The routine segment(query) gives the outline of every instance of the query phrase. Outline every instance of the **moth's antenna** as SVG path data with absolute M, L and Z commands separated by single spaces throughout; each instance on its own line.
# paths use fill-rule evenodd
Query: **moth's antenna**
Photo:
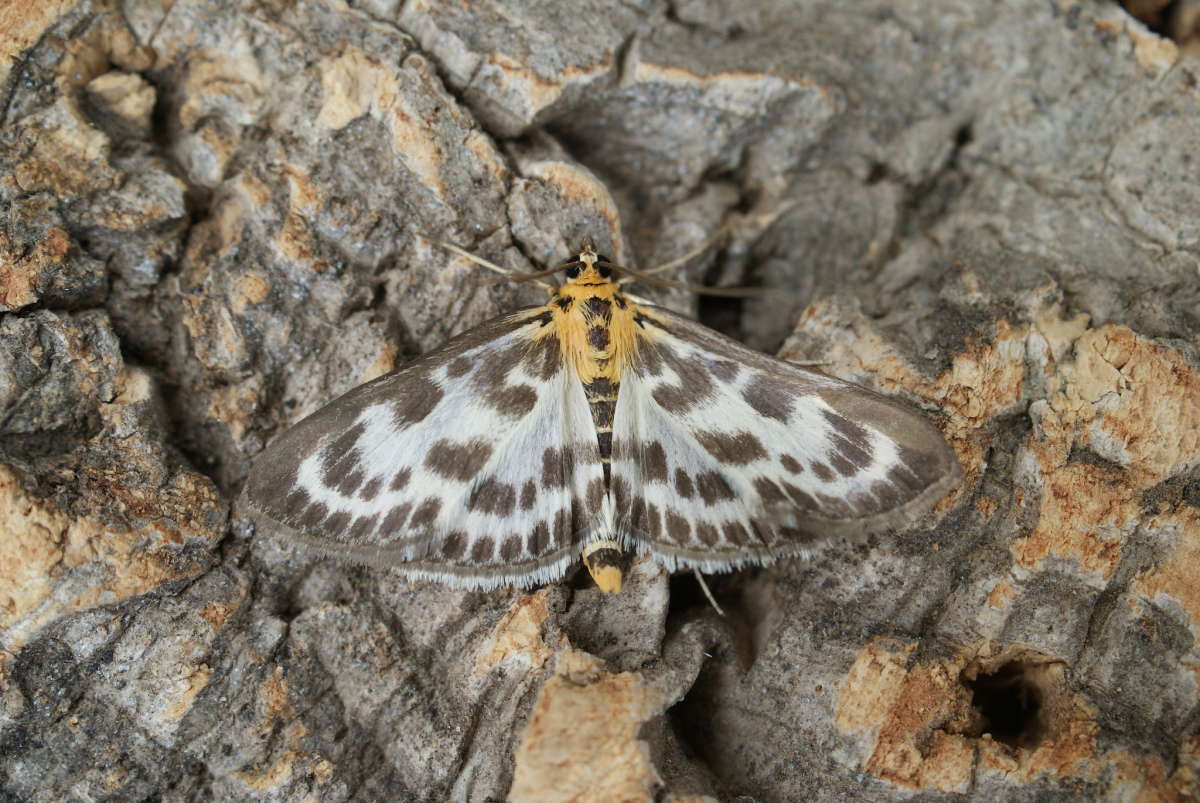
M 555 267 L 536 272 L 522 274 L 514 273 L 509 273 L 509 279 L 516 282 L 531 281 L 555 274 L 575 265 L 583 264 L 576 260 L 564 263 Z
M 741 298 L 760 298 L 768 295 L 777 296 L 781 295 L 788 296 L 795 295 L 787 291 L 776 288 L 754 287 L 729 288 L 713 287 L 672 280 L 657 278 L 626 267 L 610 263 L 596 263 L 596 264 L 610 267 L 623 273 L 631 281 L 637 281 L 651 285 L 689 290 L 698 294 L 717 296 Z
M 702 253 L 715 243 L 718 238 L 723 234 L 725 227 L 721 227 L 715 234 L 708 238 L 693 250 L 668 262 L 643 271 L 642 274 L 646 276 L 665 272 L 676 268 L 686 263 Z
M 457 246 L 450 243 L 435 240 L 434 243 L 468 260 L 473 263 L 505 276 L 507 277 L 511 275 L 511 271 L 496 264 L 471 253 Z
M 724 617 L 725 613 L 721 607 L 717 602 L 698 568 L 693 567 L 693 572 L 700 586 L 711 605 L 720 616 Z
M 682 265 L 699 255 L 712 246 L 733 228 L 732 219 L 727 219 L 715 232 L 694 249 L 681 256 L 666 263 L 642 271 L 643 275 L 651 275 L 669 271 Z
M 434 240 L 434 243 L 462 257 L 475 264 L 499 274 L 505 278 L 488 282 L 488 284 L 497 284 L 505 282 L 515 282 L 534 281 L 537 286 L 549 293 L 553 293 L 555 288 L 550 284 L 536 280 L 555 273 L 570 265 L 563 265 L 550 270 L 524 274 L 519 274 L 480 257 L 450 243 Z

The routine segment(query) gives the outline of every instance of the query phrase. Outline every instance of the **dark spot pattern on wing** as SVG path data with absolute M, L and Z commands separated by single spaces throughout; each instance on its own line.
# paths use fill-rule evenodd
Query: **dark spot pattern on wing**
M 410 521 L 410 527 L 415 529 L 429 527 L 436 520 L 441 508 L 441 499 L 432 496 L 426 498 L 414 512 Z
M 711 373 L 720 381 L 726 383 L 731 383 L 736 380 L 741 370 L 739 365 L 733 361 L 717 359 L 708 361 L 708 367 Z
M 665 517 L 666 530 L 667 538 L 677 544 L 683 544 L 688 541 L 691 535 L 691 526 L 689 520 L 672 509 L 667 509 Z
M 630 500 L 629 485 L 624 477 L 617 476 L 612 478 L 611 489 L 613 500 L 618 510 L 623 510 L 626 504 Z
M 640 495 L 631 497 L 628 512 L 628 525 L 633 532 L 642 532 L 646 513 L 646 506 L 644 497 Z
M 491 562 L 495 551 L 495 546 L 491 537 L 486 535 L 476 535 L 472 544 L 470 554 L 472 562 L 478 564 L 486 564 Z
M 569 447 L 549 447 L 544 450 L 542 457 L 542 475 L 541 480 L 543 487 L 550 489 L 564 488 L 568 487 L 575 472 L 575 456 L 573 450 Z
M 789 419 L 792 409 L 794 394 L 781 384 L 772 382 L 769 376 L 757 373 L 742 391 L 742 397 L 750 407 L 763 416 L 784 423 Z
M 440 552 L 443 557 L 450 560 L 455 560 L 461 558 L 465 552 L 468 539 L 466 533 L 461 531 L 456 531 L 449 534 L 443 539 Z
M 500 414 L 513 419 L 519 419 L 531 412 L 536 405 L 538 398 L 537 392 L 532 386 L 525 384 L 494 389 L 485 396 L 487 402 Z
M 774 541 L 775 530 L 768 521 L 757 517 L 749 519 L 749 528 L 752 540 L 763 546 L 771 546 Z
M 753 486 L 764 504 L 771 506 L 786 502 L 787 498 L 782 489 L 769 478 L 760 476 L 754 480 Z
M 540 337 L 533 341 L 525 357 L 524 364 L 528 372 L 532 377 L 545 381 L 552 379 L 562 370 L 563 362 L 560 343 L 557 336 L 551 334 Z
M 372 501 L 378 494 L 382 487 L 383 481 L 381 477 L 375 476 L 366 482 L 359 491 L 359 498 L 365 501 Z
M 645 445 L 641 452 L 641 462 L 642 478 L 648 482 L 666 482 L 668 476 L 667 467 L 667 456 L 663 447 L 659 441 L 652 441 Z
M 358 443 L 365 431 L 365 425 L 357 422 L 324 447 L 321 454 L 322 480 L 326 487 L 337 488 L 347 475 L 353 471 L 358 463 Z
M 853 463 L 845 459 L 840 452 L 835 452 L 829 455 L 830 465 L 834 471 L 844 477 L 851 477 L 858 473 Z
M 823 481 L 828 482 L 833 481 L 834 474 L 828 466 L 819 460 L 814 459 L 810 463 L 810 468 L 817 477 Z
M 662 518 L 660 510 L 654 503 L 646 502 L 645 509 L 645 530 L 648 536 L 655 540 L 661 539 L 662 531 Z
M 852 516 L 854 512 L 847 500 L 841 497 L 822 493 L 813 494 L 819 503 L 821 511 L 825 515 L 840 517 L 848 517 Z
M 696 475 L 695 479 L 696 489 L 706 505 L 710 506 L 718 502 L 735 498 L 734 492 L 724 477 L 717 472 L 703 472 Z
M 329 515 L 324 521 L 323 528 L 331 533 L 344 534 L 350 522 L 351 514 L 345 511 L 338 510 Z
M 525 384 L 509 385 L 509 377 L 515 367 L 527 357 L 528 343 L 523 340 L 495 350 L 489 354 L 476 371 L 472 380 L 488 404 L 500 413 L 511 418 L 520 418 L 528 414 L 537 403 L 537 392 L 532 386 Z
M 532 509 L 535 503 L 537 496 L 537 489 L 535 483 L 531 480 L 527 480 L 522 488 L 520 502 L 520 506 L 523 511 L 527 511 Z
M 905 497 L 892 484 L 881 480 L 879 480 L 871 484 L 870 491 L 879 501 L 884 509 L 898 506 L 905 501 Z
M 707 450 L 712 457 L 721 462 L 731 465 L 745 465 L 766 457 L 767 453 L 761 441 L 752 433 L 748 431 L 733 433 L 714 431 L 703 431 L 695 433 L 696 441 Z
M 328 508 L 324 503 L 318 502 L 312 502 L 305 510 L 299 519 L 300 523 L 304 526 L 311 529 L 317 529 L 325 520 L 328 515 Z
M 286 512 L 293 513 L 299 511 L 306 507 L 311 502 L 311 497 L 307 490 L 302 487 L 297 486 L 292 488 L 285 498 L 283 507 Z
M 737 521 L 728 521 L 723 524 L 722 529 L 722 533 L 726 541 L 735 546 L 745 546 L 749 541 L 749 533 L 741 522 Z
M 604 496 L 605 482 L 602 477 L 597 477 L 590 481 L 587 488 L 587 504 L 589 509 L 595 511 L 599 510 Z
M 719 539 L 720 535 L 716 527 L 709 522 L 701 521 L 696 524 L 696 533 L 699 540 L 706 546 L 711 547 L 716 545 Z
M 389 485 L 389 491 L 401 491 L 406 487 L 411 477 L 411 468 L 405 467 L 397 472 L 393 477 Z
M 347 473 L 342 475 L 333 488 L 344 496 L 349 497 L 353 496 L 362 485 L 365 477 L 364 473 L 355 463 L 355 467 Z
M 545 553 L 550 543 L 550 533 L 548 525 L 545 521 L 538 521 L 530 531 L 527 537 L 527 551 L 531 556 L 536 557 Z
M 648 377 L 657 377 L 662 374 L 664 363 L 664 351 L 670 352 L 669 346 L 644 340 L 639 340 L 634 364 L 639 373 Z
M 324 460 L 327 464 L 335 462 L 354 450 L 365 430 L 365 425 L 360 422 L 351 426 L 325 447 L 324 453 Z
M 658 344 L 663 361 L 676 373 L 678 384 L 664 382 L 652 391 L 653 398 L 668 413 L 680 415 L 694 408 L 707 404 L 714 396 L 715 386 L 712 378 L 706 368 L 694 360 L 682 359 L 672 350 Z
M 559 509 L 555 514 L 552 529 L 552 541 L 556 548 L 560 548 L 567 545 L 571 532 L 571 525 L 572 517 L 570 508 Z
M 830 458 L 830 462 L 834 469 L 844 476 L 853 476 L 869 468 L 874 461 L 874 451 L 869 432 L 859 424 L 829 410 L 822 410 L 823 415 L 832 428 L 834 434 L 832 440 L 836 454 Z
M 581 532 L 593 524 L 592 515 L 586 506 L 586 496 L 582 498 L 578 497 L 573 497 L 571 501 L 571 535 Z
M 379 518 L 379 513 L 369 516 L 359 516 L 350 527 L 348 533 L 349 539 L 356 542 L 363 542 L 369 534 L 373 533 L 378 522 Z
M 790 483 L 783 481 L 782 486 L 792 503 L 804 510 L 812 512 L 816 512 L 820 510 L 820 506 L 816 499 L 804 490 Z
M 488 477 L 477 483 L 470 493 L 466 506 L 468 510 L 492 514 L 505 517 L 512 514 L 516 505 L 516 490 L 511 484 L 505 483 L 493 477 Z
M 503 563 L 511 563 L 521 554 L 522 548 L 522 539 L 520 535 L 514 534 L 507 537 L 502 543 L 500 549 L 500 558 Z
M 924 483 L 901 458 L 901 461 L 887 470 L 887 479 L 896 487 L 905 493 L 906 499 L 915 496 L 924 487 Z
M 674 475 L 676 492 L 682 499 L 691 499 L 694 494 L 694 487 L 690 475 L 682 468 L 677 468 Z
M 390 399 L 391 409 L 396 426 L 401 429 L 417 424 L 425 419 L 434 409 L 443 397 L 443 392 L 423 373 L 413 373 L 394 383 Z
M 482 469 L 492 455 L 492 445 L 481 439 L 476 439 L 463 443 L 456 443 L 442 438 L 430 447 L 425 460 L 426 467 L 443 478 L 464 481 L 472 480 Z
M 446 368 L 447 377 L 454 379 L 461 378 L 471 371 L 474 365 L 472 360 L 464 356 L 460 356 L 451 361 Z
M 398 535 L 401 529 L 405 524 L 412 506 L 412 502 L 405 502 L 391 508 L 383 520 L 380 526 L 381 533 L 385 538 L 390 535 Z

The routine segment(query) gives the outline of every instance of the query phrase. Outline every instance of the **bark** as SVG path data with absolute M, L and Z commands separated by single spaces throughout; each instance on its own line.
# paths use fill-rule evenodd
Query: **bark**
M 10 799 L 534 800 L 735 799 L 1192 799 L 1200 795 L 1200 200 L 1194 173 L 1200 142 L 1200 64 L 1114 6 L 1039 0 L 902 2 L 401 3 L 395 0 L 61 2 L 4 10 L 0 190 L 0 791 Z M 918 529 L 857 544 L 832 543 L 816 558 L 709 578 L 727 617 L 714 614 L 690 577 L 640 563 L 620 597 L 604 597 L 579 573 L 535 591 L 464 592 L 318 557 L 255 534 L 234 502 L 252 457 L 275 434 L 337 395 L 540 293 L 527 285 L 483 285 L 478 270 L 434 244 L 445 239 L 520 271 L 554 264 L 588 237 L 615 259 L 644 268 L 684 254 L 724 227 L 727 234 L 680 278 L 787 289 L 760 302 L 699 302 L 681 290 L 648 294 L 751 343 L 919 404 L 938 420 L 964 466 L 964 480 Z

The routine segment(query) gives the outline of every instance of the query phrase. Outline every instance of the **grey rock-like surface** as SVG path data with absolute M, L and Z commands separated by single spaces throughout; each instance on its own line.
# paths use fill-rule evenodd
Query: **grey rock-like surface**
M 1111 5 L 1060 2 L 485 2 L 129 0 L 49 4 L 6 11 L 0 156 L 0 793 L 10 799 L 428 800 L 1195 799 L 1200 793 L 1200 199 L 1193 173 L 1200 128 L 1200 64 Z M 817 558 L 708 578 L 726 617 L 714 613 L 691 577 L 639 562 L 620 598 L 604 597 L 578 572 L 536 591 L 466 592 L 321 558 L 255 534 L 234 502 L 253 458 L 274 435 L 341 393 L 508 309 L 541 300 L 529 284 L 489 284 L 440 239 L 522 272 L 560 261 L 586 238 L 633 267 L 665 263 L 716 237 L 715 245 L 676 273 L 689 281 L 779 288 L 744 304 L 651 287 L 646 294 L 753 344 L 919 404 L 938 422 L 965 468 L 961 483 L 915 531 L 828 547 Z

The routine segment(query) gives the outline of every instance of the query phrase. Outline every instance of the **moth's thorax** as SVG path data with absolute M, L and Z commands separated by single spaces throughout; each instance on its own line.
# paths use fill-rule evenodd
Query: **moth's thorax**
M 632 306 L 622 295 L 616 282 L 609 278 L 602 277 L 595 267 L 588 265 L 579 274 L 559 288 L 549 306 L 565 359 L 570 362 L 585 385 L 596 379 L 607 379 L 613 382 L 619 382 L 622 371 L 632 358 L 636 343 L 634 313 Z

